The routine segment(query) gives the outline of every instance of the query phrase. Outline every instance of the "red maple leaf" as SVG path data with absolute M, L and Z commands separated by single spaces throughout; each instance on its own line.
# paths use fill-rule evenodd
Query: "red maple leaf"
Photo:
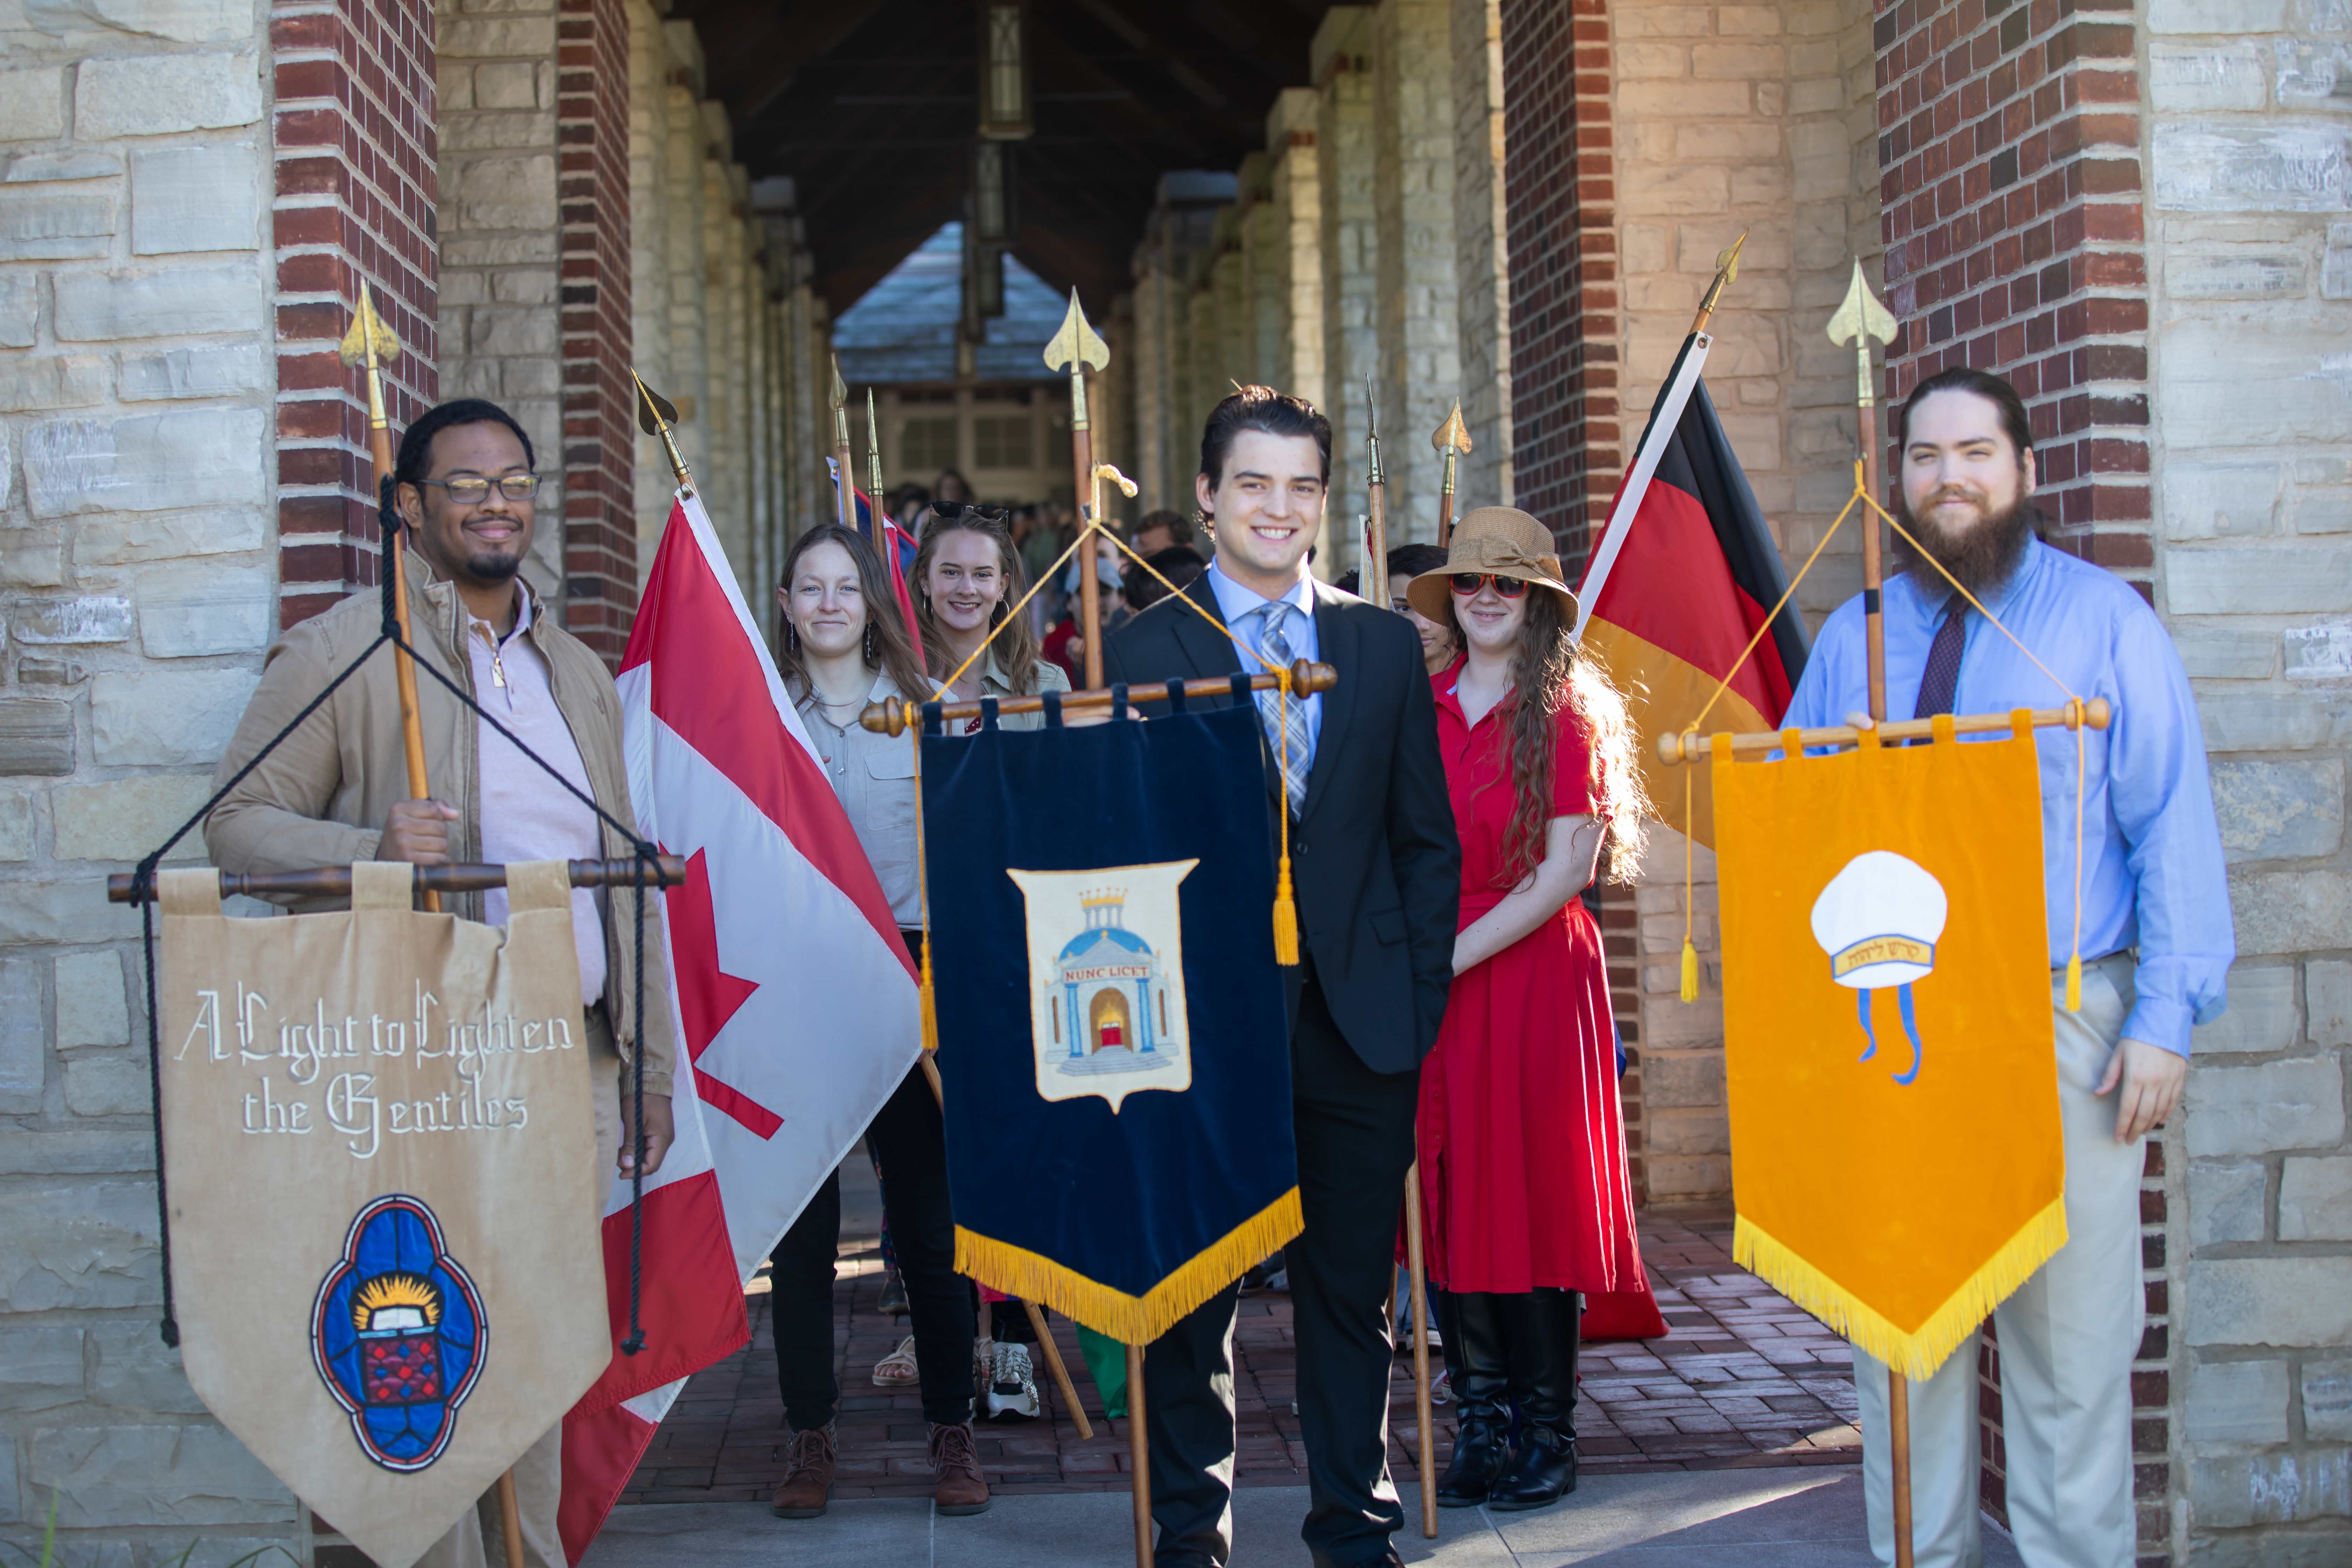
M 762 1140 L 773 1137 L 783 1120 L 768 1108 L 709 1073 L 698 1064 L 706 1049 L 760 984 L 725 973 L 719 967 L 715 913 L 705 851 L 698 850 L 688 860 L 684 883 L 667 891 L 666 902 L 683 1026 L 698 1089 L 705 1103 L 734 1119 Z

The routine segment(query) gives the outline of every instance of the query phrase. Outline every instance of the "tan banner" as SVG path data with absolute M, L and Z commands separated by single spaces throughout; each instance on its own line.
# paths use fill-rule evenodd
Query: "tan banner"
M 172 1263 L 188 1377 L 210 1410 L 288 1486 L 383 1568 L 407 1568 L 598 1378 L 611 1354 L 598 1227 L 602 1188 L 566 868 L 546 862 L 508 868 L 512 917 L 506 930 L 412 910 L 412 868 L 386 862 L 354 865 L 352 910 L 256 921 L 225 918 L 213 869 L 163 874 L 162 1112 L 171 1201 Z

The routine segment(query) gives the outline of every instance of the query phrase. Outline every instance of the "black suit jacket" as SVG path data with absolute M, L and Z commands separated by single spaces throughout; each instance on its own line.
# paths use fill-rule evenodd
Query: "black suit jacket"
M 1436 737 L 1433 700 L 1417 634 L 1404 618 L 1316 581 L 1313 585 L 1319 659 L 1339 670 L 1339 685 L 1323 696 L 1320 725 L 1301 818 L 1291 829 L 1293 876 L 1304 946 L 1333 1016 L 1352 1049 L 1374 1072 L 1395 1073 L 1416 1067 L 1435 1043 L 1448 995 L 1459 899 L 1460 849 Z M 1107 679 L 1136 685 L 1229 674 L 1242 668 L 1238 649 L 1191 606 L 1170 598 L 1133 617 L 1107 641 Z M 1271 834 L 1281 800 L 1271 748 L 1265 757 Z M 1204 577 L 1185 596 L 1216 616 L 1214 591 Z

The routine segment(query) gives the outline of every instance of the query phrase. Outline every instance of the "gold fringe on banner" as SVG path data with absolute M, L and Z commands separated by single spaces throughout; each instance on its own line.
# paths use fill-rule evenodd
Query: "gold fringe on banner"
M 960 1225 L 956 1228 L 955 1269 L 1004 1294 L 1048 1307 L 1097 1332 L 1127 1344 L 1146 1345 L 1255 1265 L 1300 1235 L 1304 1227 L 1299 1191 L 1295 1187 L 1176 1269 L 1140 1298 L 1102 1284 L 1041 1255 L 980 1235 Z
M 1881 1362 L 1899 1369 L 1915 1383 L 1927 1380 L 2000 1304 L 2066 1244 L 2067 1232 L 2063 1196 L 2034 1215 L 1916 1330 L 1903 1331 L 1744 1215 L 1737 1215 L 1733 1251 L 1735 1261 L 1763 1279 L 1790 1300 Z

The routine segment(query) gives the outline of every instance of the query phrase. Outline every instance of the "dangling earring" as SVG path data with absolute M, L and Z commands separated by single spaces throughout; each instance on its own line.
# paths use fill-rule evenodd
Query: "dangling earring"
M 869 622 L 864 633 L 864 653 L 866 661 L 870 665 L 876 662 L 876 647 L 873 625 Z
M 796 623 L 788 618 L 786 625 L 789 647 L 794 653 L 798 652 L 800 645 L 797 630 Z

